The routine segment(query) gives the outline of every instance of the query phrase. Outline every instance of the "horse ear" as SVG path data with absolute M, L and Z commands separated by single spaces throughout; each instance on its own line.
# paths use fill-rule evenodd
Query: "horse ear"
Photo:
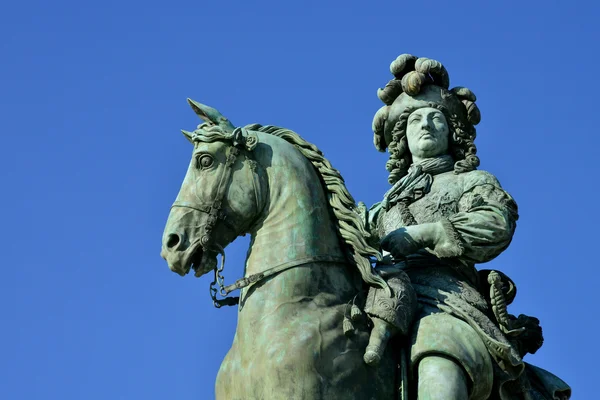
M 235 126 L 224 116 L 217 110 L 213 108 L 195 101 L 189 98 L 187 100 L 190 105 L 196 114 L 203 120 L 207 123 L 212 126 L 218 126 L 227 132 L 233 132 Z
M 194 134 L 192 132 L 184 131 L 186 130 L 181 130 L 182 133 L 190 143 L 194 144 L 193 138 Z
M 218 111 L 210 107 L 195 101 L 187 97 L 187 101 L 193 110 L 201 119 L 211 124 L 217 125 L 217 121 L 215 119 L 215 113 L 219 114 Z

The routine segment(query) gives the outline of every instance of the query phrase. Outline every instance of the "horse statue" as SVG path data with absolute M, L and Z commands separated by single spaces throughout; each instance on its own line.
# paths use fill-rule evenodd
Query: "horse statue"
M 250 233 L 251 241 L 243 279 L 230 287 L 220 287 L 221 295 L 240 287 L 238 324 L 233 344 L 219 370 L 216 385 L 216 398 L 221 399 L 389 399 L 394 397 L 396 364 L 392 352 L 385 351 L 377 369 L 364 364 L 363 357 L 369 336 L 365 330 L 354 329 L 354 335 L 345 334 L 342 326 L 349 307 L 366 282 L 384 287 L 381 278 L 371 272 L 371 258 L 378 256 L 378 251 L 366 245 L 364 226 L 341 176 L 315 147 L 290 130 L 256 125 L 235 129 L 215 110 L 189 100 L 195 111 L 207 121 L 194 132 L 183 132 L 194 145 L 193 156 L 180 191 L 172 207 L 164 233 L 162 254 L 172 271 L 184 276 L 193 268 L 197 277 L 215 270 L 215 282 L 220 282 L 220 269 L 216 267 L 218 254 L 238 236 Z M 219 299 L 214 298 L 217 306 L 232 303 L 231 298 Z
M 233 343 L 218 372 L 215 390 L 217 399 L 416 399 L 415 383 L 409 375 L 406 334 L 388 342 L 393 333 L 390 325 L 377 317 L 377 312 L 369 314 L 367 305 L 375 290 L 380 296 L 398 300 L 393 304 L 380 301 L 383 307 L 390 308 L 409 318 L 414 301 L 408 287 L 394 286 L 393 279 L 375 271 L 372 265 L 386 261 L 369 234 L 366 210 L 362 204 L 357 205 L 345 186 L 343 178 L 316 147 L 291 130 L 272 126 L 251 125 L 236 127 L 214 109 L 188 99 L 195 113 L 205 121 L 192 132 L 182 131 L 195 148 L 181 188 L 171 209 L 163 235 L 161 254 L 172 271 L 184 276 L 193 270 L 196 276 L 215 273 L 210 288 L 214 306 L 239 305 L 238 322 Z M 222 274 L 225 258 L 224 248 L 237 237 L 248 233 L 252 236 L 243 278 L 226 286 Z M 239 288 L 240 297 L 228 297 L 229 293 Z M 519 398 L 536 398 L 529 394 Z

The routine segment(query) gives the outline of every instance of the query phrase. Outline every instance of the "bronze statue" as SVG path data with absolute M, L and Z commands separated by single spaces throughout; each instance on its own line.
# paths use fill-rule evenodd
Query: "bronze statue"
M 474 265 L 492 260 L 510 245 L 518 216 L 516 203 L 492 174 L 480 170 L 474 142 L 476 124 L 481 120 L 474 93 L 465 88 L 449 89 L 449 76 L 441 62 L 402 54 L 390 65 L 394 78 L 378 95 L 385 104 L 377 113 L 373 122 L 375 148 L 391 153 L 387 166 L 391 188 L 379 203 L 370 208 L 355 204 L 340 175 L 316 147 L 288 129 L 254 124 L 237 128 L 216 110 L 190 100 L 191 107 L 205 121 L 193 132 L 182 131 L 194 146 L 190 166 L 166 224 L 161 251 L 171 270 L 185 276 L 192 269 L 197 277 L 213 271 L 211 294 L 216 307 L 239 304 L 238 324 L 233 345 L 220 368 L 215 390 L 218 399 L 425 399 L 569 399 L 571 389 L 554 375 L 523 362 L 523 355 L 535 352 L 542 344 L 541 327 L 534 317 L 508 315 L 507 308 L 517 292 L 514 283 L 499 271 L 477 270 Z M 243 278 L 227 286 L 223 280 L 224 248 L 238 236 L 249 233 L 252 237 Z M 226 297 L 235 289 L 240 289 L 240 298 Z

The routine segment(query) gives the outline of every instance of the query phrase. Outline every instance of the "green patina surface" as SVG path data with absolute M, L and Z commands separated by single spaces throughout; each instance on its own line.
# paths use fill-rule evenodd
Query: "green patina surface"
M 288 129 L 254 124 L 238 129 L 215 109 L 190 100 L 190 105 L 205 122 L 184 135 L 195 145 L 190 165 L 165 228 L 162 253 L 172 271 L 184 275 L 192 269 L 199 276 L 216 270 L 218 253 L 241 234 L 252 236 L 244 276 L 254 282 L 241 285 L 237 328 L 234 342 L 221 366 L 216 383 L 216 397 L 222 399 L 564 399 L 570 398 L 570 388 L 553 374 L 523 362 L 524 355 L 538 351 L 543 341 L 538 319 L 521 314 L 517 317 L 507 311 L 517 292 L 514 283 L 504 273 L 476 268 L 501 254 L 511 242 L 518 217 L 517 204 L 491 173 L 477 169 L 479 163 L 474 138 L 480 115 L 473 92 L 463 87 L 449 89 L 449 74 L 439 61 L 402 54 L 389 67 L 394 77 L 378 94 L 385 105 L 376 113 L 373 123 L 375 148 L 388 152 L 389 190 L 371 209 L 356 205 L 339 174 L 316 147 Z

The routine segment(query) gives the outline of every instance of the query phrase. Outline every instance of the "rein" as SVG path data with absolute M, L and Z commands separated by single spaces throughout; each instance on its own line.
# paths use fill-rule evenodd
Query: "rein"
M 253 274 L 247 277 L 242 278 L 230 285 L 224 286 L 224 277 L 220 274 L 224 270 L 225 260 L 225 252 L 221 249 L 220 253 L 222 257 L 221 267 L 214 270 L 215 274 L 215 278 L 210 286 L 210 292 L 213 303 L 216 308 L 220 308 L 225 305 L 232 306 L 239 304 L 239 297 L 227 297 L 228 294 L 235 290 L 244 288 L 264 280 L 281 272 L 297 267 L 313 262 L 342 263 L 346 263 L 347 259 L 326 255 L 309 257 L 301 259 L 289 261 L 283 264 L 277 265 L 259 273 Z M 217 283 L 219 286 L 219 294 L 225 298 L 222 299 L 216 299 L 217 289 L 214 287 Z

